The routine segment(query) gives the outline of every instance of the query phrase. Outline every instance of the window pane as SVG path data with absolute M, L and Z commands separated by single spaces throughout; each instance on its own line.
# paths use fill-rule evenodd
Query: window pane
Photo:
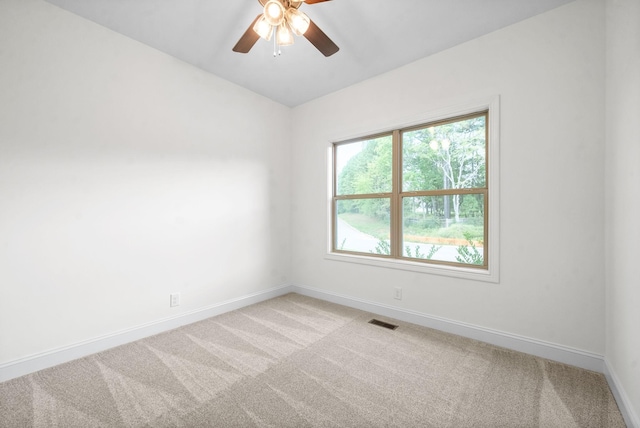
M 484 194 L 466 194 L 462 195 L 411 197 L 403 197 L 403 237 L 402 247 L 404 256 L 419 259 L 427 259 L 468 264 L 483 265 L 484 222 Z
M 390 135 L 373 139 L 338 145 L 336 147 L 336 161 L 337 195 L 345 195 L 381 193 L 389 193 L 392 189 L 392 136 Z
M 371 198 L 367 199 L 336 200 L 336 211 L 337 217 L 336 222 L 335 249 L 340 250 L 389 255 L 390 223 L 390 198 Z
M 474 188 L 484 188 L 486 181 L 485 154 L 486 137 L 485 126 L 485 115 L 455 122 L 432 126 L 402 133 L 402 191 L 410 191 Z

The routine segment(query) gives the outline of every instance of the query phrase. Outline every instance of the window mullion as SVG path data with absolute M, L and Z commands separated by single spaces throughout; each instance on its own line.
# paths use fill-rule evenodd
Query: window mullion
M 402 167 L 401 148 L 400 140 L 401 134 L 399 130 L 394 130 L 392 136 L 392 185 L 391 208 L 391 223 L 390 244 L 392 257 L 402 257 L 402 225 L 401 198 L 400 194 L 401 190 L 401 171 Z

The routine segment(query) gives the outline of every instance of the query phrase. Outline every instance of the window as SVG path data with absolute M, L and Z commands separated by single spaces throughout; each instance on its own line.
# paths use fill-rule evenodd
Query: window
M 487 274 L 498 251 L 490 251 L 491 238 L 498 236 L 490 231 L 489 210 L 498 206 L 489 204 L 494 194 L 489 181 L 490 137 L 489 113 L 494 114 L 494 109 L 487 106 L 481 110 L 361 138 L 353 139 L 332 144 L 332 180 L 330 253 L 334 256 L 355 256 L 360 260 L 367 259 L 378 265 L 401 264 L 400 268 L 422 266 L 443 271 L 452 271 Z

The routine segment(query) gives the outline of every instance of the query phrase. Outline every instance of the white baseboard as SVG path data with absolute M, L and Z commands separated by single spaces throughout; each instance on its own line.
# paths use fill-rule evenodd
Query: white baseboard
M 103 336 L 16 360 L 0 365 L 0 382 L 15 378 L 112 348 L 199 321 L 253 304 L 292 292 L 293 288 L 289 285 L 285 285 L 243 296 L 168 318 L 163 319 L 116 332 Z
M 604 356 L 552 343 L 460 322 L 391 306 L 338 294 L 310 287 L 293 286 L 291 291 L 304 295 L 377 314 L 469 338 L 513 350 L 601 373 L 604 373 Z
M 605 357 L 604 364 L 604 374 L 611 389 L 620 410 L 625 420 L 625 422 L 629 428 L 640 428 L 640 419 L 634 410 L 630 400 L 612 367 L 607 359 Z

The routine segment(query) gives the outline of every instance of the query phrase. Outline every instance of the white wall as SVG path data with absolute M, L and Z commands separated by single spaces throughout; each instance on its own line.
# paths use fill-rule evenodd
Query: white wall
M 605 346 L 604 323 L 604 127 L 604 3 L 597 0 L 577 1 L 293 109 L 293 126 L 292 255 L 292 275 L 294 284 L 479 326 L 603 355 Z M 436 110 L 495 95 L 501 96 L 501 283 L 494 284 L 325 260 L 326 247 L 327 203 L 326 153 L 328 142 L 390 128 Z M 393 300 L 393 286 L 403 287 L 403 301 Z
M 99 337 L 289 283 L 316 288 L 602 354 L 621 388 L 635 422 L 640 411 L 640 341 L 638 334 L 640 298 L 634 268 L 640 211 L 637 198 L 640 142 L 635 128 L 640 109 L 640 66 L 638 62 L 640 17 L 636 0 L 607 0 L 606 105 L 603 2 L 581 0 L 296 108 L 290 133 L 288 109 L 39 0 L 2 0 L 0 8 L 0 364 Z M 502 99 L 501 196 L 501 283 L 489 284 L 325 260 L 326 234 L 326 154 L 327 142 L 392 127 L 442 108 L 498 94 Z M 170 292 L 182 292 L 182 307 L 168 308 Z M 403 301 L 392 299 L 393 286 L 403 286 Z M 606 180 L 603 160 L 605 104 L 606 108 Z M 289 197 L 289 174 L 295 176 L 292 201 Z M 291 134 L 294 142 L 292 164 L 289 168 Z M 290 206 L 293 237 L 290 249 Z
M 289 283 L 289 109 L 39 0 L 3 0 L 0 4 L 0 364 L 106 335 Z M 169 309 L 169 293 L 182 292 L 182 306 Z
M 607 29 L 606 124 L 607 134 L 606 157 L 606 219 L 607 253 L 606 262 L 607 296 L 606 360 L 612 375 L 616 377 L 626 394 L 627 408 L 634 412 L 633 418 L 636 426 L 640 426 L 640 291 L 638 276 L 638 244 L 640 240 L 640 135 L 637 128 L 640 115 L 640 2 L 636 0 L 607 0 Z

